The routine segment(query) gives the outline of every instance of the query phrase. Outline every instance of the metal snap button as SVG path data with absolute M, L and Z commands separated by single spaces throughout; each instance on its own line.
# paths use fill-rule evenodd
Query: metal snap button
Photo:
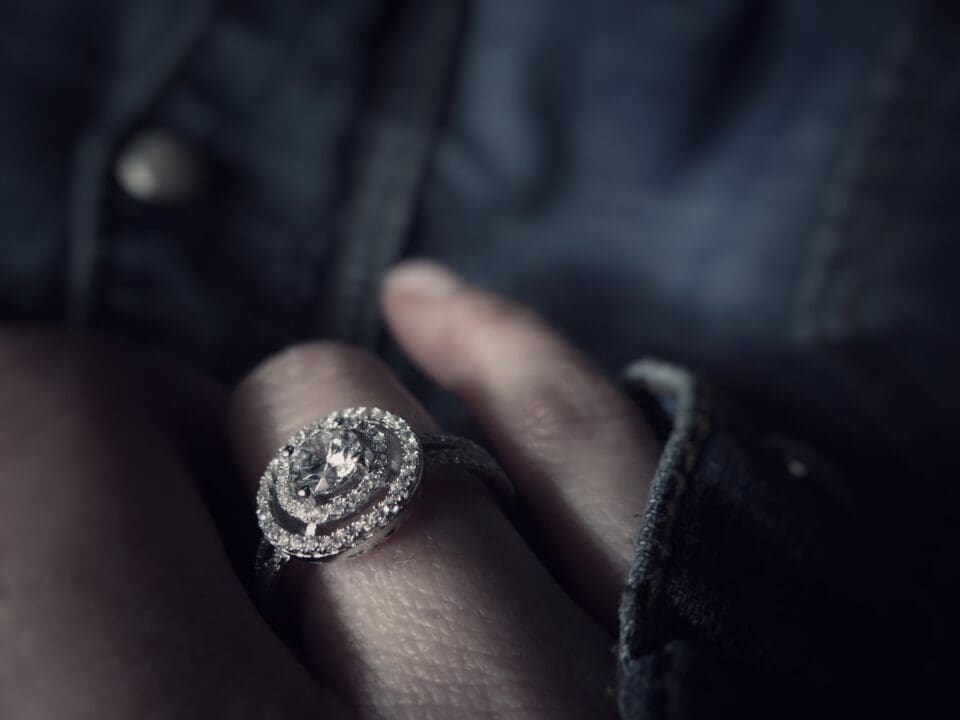
M 182 203 L 194 197 L 201 191 L 205 176 L 205 168 L 196 150 L 181 138 L 168 130 L 161 128 L 143 128 L 132 136 L 118 154 L 114 167 L 115 178 L 119 185 L 128 195 L 143 203 L 166 204 Z

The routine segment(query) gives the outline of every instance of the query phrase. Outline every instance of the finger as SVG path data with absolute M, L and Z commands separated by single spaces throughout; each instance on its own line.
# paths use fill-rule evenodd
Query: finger
M 435 380 L 463 397 L 486 431 L 562 566 L 562 576 L 574 587 L 577 597 L 611 627 L 615 626 L 617 601 L 633 555 L 633 539 L 659 452 L 656 440 L 631 402 L 601 375 L 575 349 L 528 310 L 502 298 L 472 288 L 440 266 L 430 263 L 411 263 L 395 269 L 387 279 L 382 300 L 387 320 L 400 346 Z
M 202 443 L 205 418 L 222 418 L 223 394 L 199 380 L 140 363 L 136 358 L 99 345 L 23 333 L 5 333 L 0 343 L 0 542 L 0 718 L 182 718 L 291 716 L 333 709 L 332 702 L 263 625 L 231 571 L 191 473 L 188 456 Z M 188 428 L 198 436 L 189 453 L 179 429 Z
M 294 597 L 307 659 L 316 672 L 350 697 L 370 717 L 596 717 L 605 715 L 607 670 L 611 663 L 611 639 L 560 590 L 508 523 L 485 488 L 457 481 L 453 476 L 436 474 L 425 479 L 423 490 L 408 520 L 391 539 L 367 554 L 322 564 L 293 563 L 284 571 L 301 570 Z M 407 418 L 418 432 L 435 428 L 428 415 L 378 360 L 358 350 L 342 345 L 312 344 L 289 350 L 254 371 L 236 390 L 231 409 L 234 442 L 252 492 L 271 455 L 300 427 L 335 410 L 357 405 L 378 406 Z

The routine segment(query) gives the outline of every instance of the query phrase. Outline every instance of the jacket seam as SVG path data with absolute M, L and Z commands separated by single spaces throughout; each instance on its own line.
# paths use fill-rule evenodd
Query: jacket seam
M 711 392 L 705 384 L 684 370 L 655 360 L 645 359 L 632 364 L 624 374 L 626 382 L 659 397 L 672 395 L 677 403 L 673 425 L 664 447 L 663 454 L 654 475 L 642 522 L 636 538 L 636 559 L 627 581 L 620 605 L 620 666 L 621 675 L 642 655 L 653 650 L 660 638 L 656 611 L 662 594 L 666 563 L 670 555 L 671 541 L 682 501 L 705 444 L 711 434 L 713 424 Z

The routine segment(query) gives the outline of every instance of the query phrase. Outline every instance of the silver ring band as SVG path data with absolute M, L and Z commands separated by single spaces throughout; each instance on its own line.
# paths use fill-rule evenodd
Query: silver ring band
M 255 557 L 255 593 L 262 608 L 268 606 L 280 571 L 293 557 L 316 562 L 363 554 L 388 538 L 408 515 L 419 493 L 424 469 L 440 466 L 458 466 L 487 481 L 497 497 L 509 507 L 514 504 L 515 490 L 497 461 L 476 442 L 446 433 L 415 434 L 403 418 L 379 408 L 356 407 L 340 410 L 302 428 L 279 450 L 263 474 L 257 496 L 257 517 L 262 534 Z

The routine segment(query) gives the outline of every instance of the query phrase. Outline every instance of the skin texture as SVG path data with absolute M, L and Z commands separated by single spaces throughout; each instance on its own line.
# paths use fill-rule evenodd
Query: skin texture
M 384 288 L 384 314 L 398 342 L 427 373 L 465 399 L 485 429 L 528 509 L 539 555 L 513 526 L 487 488 L 465 474 L 431 474 L 412 516 L 388 542 L 365 556 L 321 564 L 291 563 L 282 581 L 294 651 L 259 617 L 223 550 L 235 540 L 224 536 L 210 491 L 242 498 L 248 512 L 260 473 L 273 452 L 297 428 L 342 406 L 376 405 L 402 414 L 420 431 L 436 428 L 426 412 L 379 360 L 353 347 L 314 342 L 289 348 L 256 368 L 232 391 L 121 346 L 61 335 L 15 332 L 0 338 L 0 601 L 0 717 L 29 718 L 450 718 L 454 717 L 597 718 L 613 716 L 615 601 L 632 555 L 631 544 L 659 448 L 633 406 L 576 352 L 527 310 L 469 287 L 438 266 L 415 262 L 393 271 Z

